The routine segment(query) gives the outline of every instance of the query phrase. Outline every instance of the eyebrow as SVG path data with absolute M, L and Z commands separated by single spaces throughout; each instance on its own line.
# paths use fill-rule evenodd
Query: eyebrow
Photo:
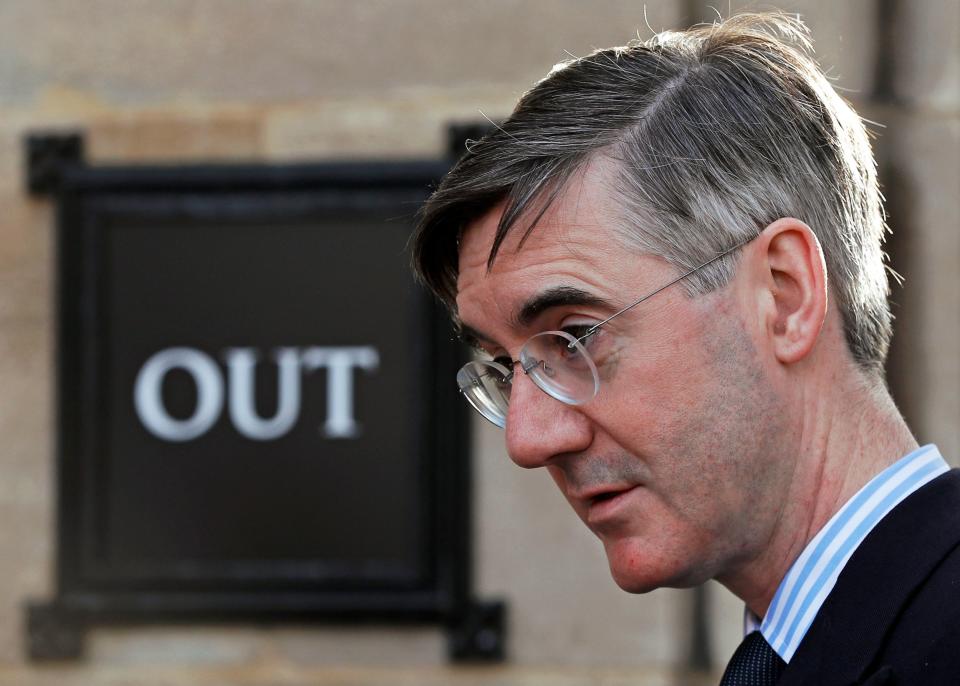
M 616 309 L 610 301 L 576 287 L 568 286 L 558 286 L 536 294 L 524 302 L 512 320 L 514 327 L 525 328 L 529 326 L 542 314 L 551 308 L 571 305 L 588 306 Z M 458 338 L 464 343 L 475 348 L 482 348 L 480 341 L 493 342 L 493 339 L 459 320 L 456 325 Z
M 552 308 L 571 305 L 601 307 L 614 309 L 612 303 L 605 299 L 576 287 L 568 286 L 560 286 L 546 290 L 531 297 L 520 308 L 514 319 L 514 323 L 522 327 L 527 327 L 544 312 Z

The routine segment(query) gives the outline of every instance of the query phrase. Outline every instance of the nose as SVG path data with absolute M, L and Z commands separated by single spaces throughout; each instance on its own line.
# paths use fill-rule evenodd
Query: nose
M 577 407 L 566 404 L 550 396 L 535 385 L 529 377 L 520 371 L 518 364 L 517 372 L 514 376 L 505 429 L 507 453 L 518 466 L 529 469 L 545 466 L 556 456 L 583 451 L 589 446 L 592 439 L 591 420 Z

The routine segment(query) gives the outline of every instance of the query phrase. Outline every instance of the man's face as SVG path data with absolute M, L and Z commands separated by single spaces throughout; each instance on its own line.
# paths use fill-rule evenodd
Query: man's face
M 603 542 L 614 579 L 623 589 L 640 593 L 661 586 L 687 586 L 730 573 L 760 552 L 783 509 L 776 485 L 786 481 L 785 464 L 773 442 L 782 421 L 779 401 L 757 358 L 736 294 L 735 281 L 719 292 L 690 298 L 676 285 L 606 324 L 592 345 L 600 352 L 600 391 L 595 398 L 580 406 L 568 406 L 542 392 L 516 367 L 505 431 L 508 452 L 515 463 L 526 468 L 545 467 L 578 515 Z M 573 180 L 520 248 L 522 224 L 507 237 L 490 272 L 486 265 L 502 206 L 494 209 L 467 228 L 461 241 L 457 304 L 463 325 L 478 334 L 480 346 L 493 356 L 516 360 L 525 341 L 536 333 L 598 323 L 634 300 L 675 278 L 678 273 L 661 260 L 629 251 L 614 234 L 613 198 L 604 190 L 601 171 L 593 167 Z M 581 300 L 543 307 L 544 293 L 573 288 L 588 295 Z

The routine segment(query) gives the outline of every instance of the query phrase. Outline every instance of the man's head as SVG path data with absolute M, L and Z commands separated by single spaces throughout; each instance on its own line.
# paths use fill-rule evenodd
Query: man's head
M 463 229 L 497 204 L 506 204 L 490 257 L 491 265 L 507 232 L 532 232 L 540 214 L 589 160 L 603 158 L 617 167 L 610 181 L 618 208 L 612 227 L 622 241 L 640 252 L 659 256 L 680 269 L 692 268 L 781 217 L 797 217 L 813 229 L 824 251 L 847 342 L 854 359 L 866 368 L 881 369 L 889 345 L 891 318 L 886 300 L 888 288 L 881 247 L 884 227 L 873 158 L 861 119 L 837 94 L 806 52 L 809 46 L 803 25 L 787 16 L 738 15 L 719 25 L 659 34 L 649 41 L 600 51 L 560 65 L 522 97 L 511 117 L 484 139 L 472 143 L 424 208 L 414 250 L 414 267 L 426 284 L 455 311 L 458 241 Z M 705 292 L 724 284 L 732 272 L 733 259 L 721 262 L 688 281 L 692 292 Z
M 883 224 L 872 159 L 863 126 L 809 59 L 781 39 L 803 40 L 802 25 L 783 16 L 739 16 L 720 26 L 663 34 L 643 44 L 597 52 L 556 69 L 525 95 L 503 127 L 473 145 L 428 201 L 415 242 L 415 268 L 481 348 L 514 372 L 512 383 L 496 381 L 509 395 L 505 423 L 508 453 L 521 467 L 546 467 L 578 514 L 603 541 L 616 582 L 630 591 L 687 585 L 726 575 L 759 556 L 796 504 L 783 491 L 798 478 L 787 450 L 804 438 L 805 425 L 792 409 L 810 389 L 797 383 L 803 371 L 840 363 L 878 376 L 889 341 L 887 286 L 880 247 Z M 534 385 L 522 360 L 530 338 L 543 331 L 562 331 L 580 340 L 597 367 L 598 393 L 582 403 L 561 402 Z M 660 287 L 747 240 L 748 244 L 659 293 Z M 657 296 L 614 318 L 585 339 L 586 331 L 653 291 Z M 836 308 L 827 316 L 827 271 Z

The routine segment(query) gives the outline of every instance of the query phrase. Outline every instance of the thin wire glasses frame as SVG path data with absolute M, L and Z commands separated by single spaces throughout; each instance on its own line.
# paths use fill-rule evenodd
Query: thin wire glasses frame
M 501 428 L 505 427 L 509 404 L 511 386 L 516 365 L 546 394 L 568 405 L 580 405 L 594 398 L 599 390 L 599 372 L 584 343 L 610 321 L 663 291 L 741 248 L 753 240 L 753 236 L 680 275 L 587 329 L 582 335 L 576 337 L 565 331 L 548 331 L 536 334 L 526 341 L 520 351 L 519 359 L 510 361 L 510 366 L 493 360 L 474 360 L 463 366 L 457 374 L 458 387 L 470 404 L 485 418 Z

